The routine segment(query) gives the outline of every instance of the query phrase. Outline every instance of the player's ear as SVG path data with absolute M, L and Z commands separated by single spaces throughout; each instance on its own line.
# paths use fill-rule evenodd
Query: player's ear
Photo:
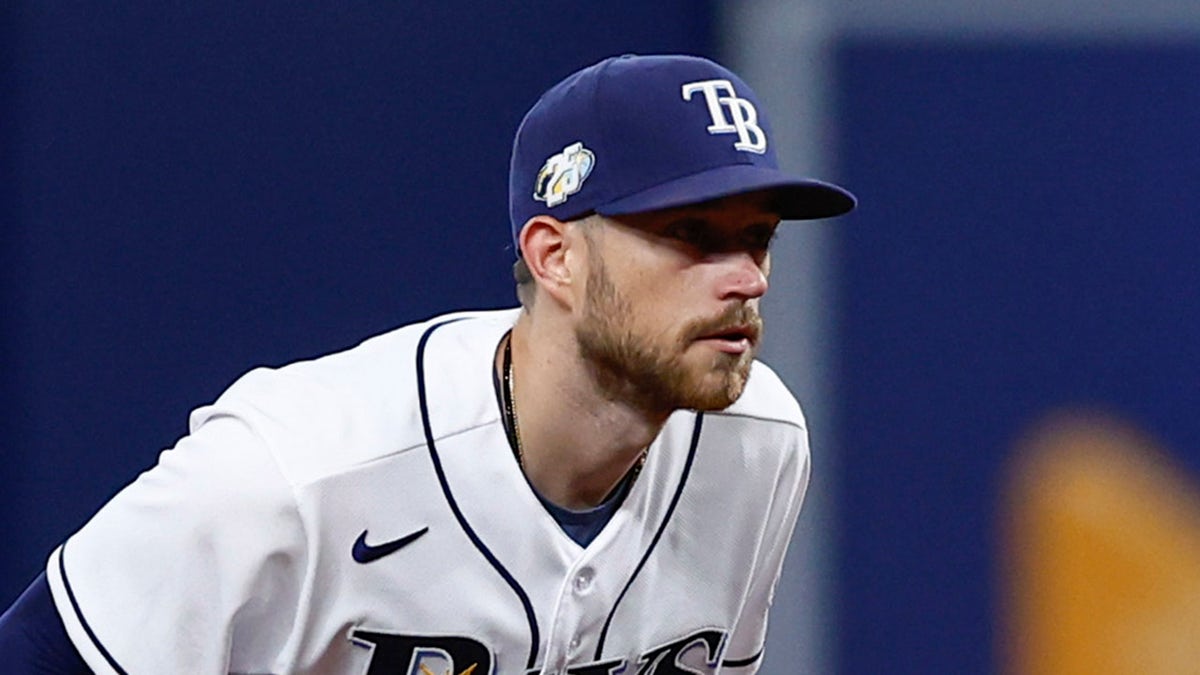
M 518 239 L 527 268 L 538 287 L 562 304 L 571 306 L 573 276 L 569 258 L 570 248 L 566 223 L 547 215 L 539 215 L 531 218 L 524 224 Z

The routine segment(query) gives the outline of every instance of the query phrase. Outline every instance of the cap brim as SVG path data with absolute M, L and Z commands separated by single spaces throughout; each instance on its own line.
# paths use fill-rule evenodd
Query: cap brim
M 663 183 L 631 195 L 597 206 L 594 210 L 602 215 L 619 215 L 650 211 L 687 205 L 759 190 L 771 190 L 772 204 L 782 219 L 801 220 L 827 218 L 844 214 L 856 207 L 856 198 L 848 191 L 838 186 L 814 179 L 798 177 L 775 169 L 745 164 L 723 166 Z

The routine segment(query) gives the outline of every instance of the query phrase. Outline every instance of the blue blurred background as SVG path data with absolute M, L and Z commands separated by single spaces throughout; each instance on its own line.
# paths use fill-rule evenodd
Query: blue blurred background
M 5 446 L 0 500 L 0 607 L 12 601 L 41 568 L 49 551 L 186 431 L 186 417 L 253 365 L 283 363 L 346 347 L 371 334 L 446 310 L 513 305 L 506 205 L 507 155 L 515 125 L 544 88 L 581 66 L 621 52 L 689 52 L 715 57 L 738 69 L 768 103 L 785 164 L 843 182 L 861 198 L 860 210 L 838 222 L 805 224 L 783 236 L 770 304 L 768 352 L 810 412 L 817 474 L 777 601 L 764 673 L 979 673 L 997 670 L 997 511 L 1012 444 L 1024 429 L 1055 408 L 1081 405 L 1112 410 L 1163 440 L 1186 470 L 1200 470 L 1198 255 L 1200 251 L 1200 10 L 1193 1 L 1120 2 L 915 0 L 561 3 L 446 2 L 331 3 L 315 8 L 286 3 L 7 3 L 0 10 L 0 432 Z

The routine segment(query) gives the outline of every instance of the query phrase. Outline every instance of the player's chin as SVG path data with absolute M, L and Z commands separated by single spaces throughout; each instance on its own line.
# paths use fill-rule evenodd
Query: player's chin
M 744 391 L 749 377 L 749 362 L 742 367 L 724 368 L 713 369 L 703 374 L 691 389 L 688 408 L 701 411 L 717 411 L 726 409 L 738 400 Z
M 707 391 L 693 397 L 688 408 L 699 411 L 722 411 L 734 404 L 741 395 L 745 387 L 727 387 L 722 389 Z

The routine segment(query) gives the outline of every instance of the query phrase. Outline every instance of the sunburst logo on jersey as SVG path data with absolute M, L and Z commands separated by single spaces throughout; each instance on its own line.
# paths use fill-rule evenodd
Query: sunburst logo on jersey
M 545 203 L 551 208 L 566 201 L 569 196 L 578 192 L 594 167 L 595 157 L 591 151 L 583 146 L 582 142 L 576 142 L 567 146 L 560 152 L 548 158 L 537 175 L 533 198 Z

